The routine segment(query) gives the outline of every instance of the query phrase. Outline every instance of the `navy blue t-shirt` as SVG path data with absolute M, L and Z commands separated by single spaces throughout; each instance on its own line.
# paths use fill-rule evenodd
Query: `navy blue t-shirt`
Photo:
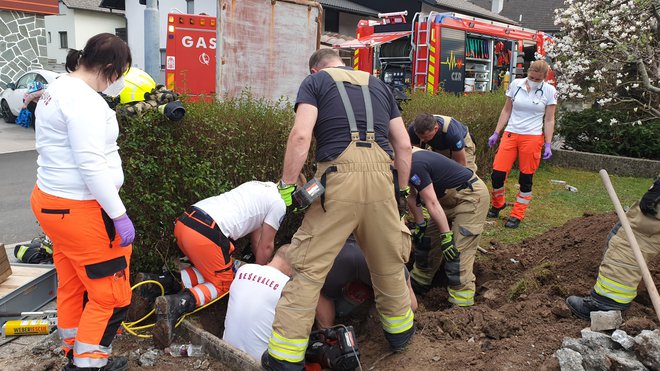
M 458 187 L 471 179 L 473 175 L 473 171 L 450 159 L 438 153 L 426 150 L 413 151 L 409 184 L 419 191 L 420 191 L 432 183 L 436 194 L 440 198 L 444 194 L 445 190 Z
M 344 246 L 338 254 L 322 288 L 321 293 L 325 296 L 331 299 L 337 299 L 341 297 L 343 287 L 350 282 L 355 281 L 359 281 L 368 286 L 371 286 L 371 279 L 366 260 L 361 249 L 352 235 L 347 240 Z
M 310 104 L 318 108 L 318 115 L 314 131 L 316 142 L 316 160 L 320 162 L 329 161 L 338 157 L 345 149 L 351 141 L 349 124 L 344 106 L 334 81 L 328 73 L 320 72 L 307 76 L 300 86 L 296 101 L 296 109 L 300 103 Z M 395 100 L 390 90 L 384 83 L 374 76 L 369 77 L 369 86 L 374 116 L 374 128 L 376 141 L 391 157 L 393 152 L 388 141 L 390 120 L 399 117 L 400 113 Z M 359 133 L 362 140 L 366 139 L 366 110 L 362 91 L 360 86 L 345 83 L 346 89 L 354 111 Z M 339 67 L 350 70 L 348 67 Z
M 442 118 L 436 118 L 439 128 L 436 134 L 427 144 L 435 150 L 440 151 L 448 149 L 455 151 L 462 150 L 465 146 L 465 138 L 468 132 L 468 128 L 458 121 L 453 118 L 451 118 L 448 128 L 447 133 L 443 133 L 442 129 L 443 125 Z M 422 142 L 415 132 L 413 124 L 408 125 L 408 132 L 412 145 L 419 146 Z

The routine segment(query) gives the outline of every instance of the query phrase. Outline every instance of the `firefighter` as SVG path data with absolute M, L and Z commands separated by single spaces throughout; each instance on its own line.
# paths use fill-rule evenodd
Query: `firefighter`
M 408 132 L 412 145 L 424 148 L 428 145 L 432 150 L 440 153 L 467 167 L 476 173 L 477 169 L 476 160 L 476 150 L 474 142 L 468 128 L 453 117 L 438 115 L 432 115 L 427 113 L 423 113 L 418 115 L 408 127 Z
M 637 263 L 630 244 L 620 222 L 614 226 L 608 237 L 607 248 L 600 266 L 597 280 L 589 296 L 584 297 L 574 296 L 568 297 L 566 301 L 569 308 L 579 318 L 589 320 L 591 311 L 627 310 L 637 294 L 637 288 L 642 277 L 642 273 Z M 660 253 L 660 174 L 648 192 L 644 194 L 640 201 L 635 203 L 627 213 L 627 217 L 644 258 L 648 262 Z
M 533 62 L 529 68 L 527 79 L 515 79 L 510 85 L 506 93 L 507 98 L 498 120 L 495 131 L 488 140 L 488 146 L 492 148 L 496 143 L 501 131 L 506 127 L 494 160 L 491 178 L 492 184 L 492 203 L 487 216 L 493 218 L 498 217 L 500 211 L 506 207 L 505 192 L 505 181 L 514 162 L 517 157 L 520 170 L 519 179 L 520 188 L 512 210 L 505 224 L 506 228 L 518 228 L 532 197 L 532 178 L 540 163 L 541 156 L 544 160 L 550 159 L 552 155 L 551 145 L 555 122 L 555 114 L 557 103 L 555 87 L 545 81 L 549 70 L 548 64 L 541 59 Z
M 181 270 L 181 278 L 185 289 L 177 294 L 157 297 L 155 303 L 157 321 L 154 331 L 154 340 L 157 346 L 164 348 L 171 343 L 176 322 L 182 316 L 228 292 L 233 276 L 231 255 L 234 250 L 234 241 L 249 234 L 257 264 L 266 264 L 270 259 L 274 250 L 274 238 L 286 211 L 285 205 L 280 196 L 276 185 L 271 182 L 249 181 L 228 192 L 197 202 L 180 215 L 175 222 L 174 233 L 179 248 L 190 260 L 194 266 Z
M 38 103 L 37 109 L 36 146 L 38 153 L 37 183 L 31 194 L 31 207 L 40 225 L 53 242 L 53 258 L 58 278 L 57 302 L 58 316 L 58 333 L 69 361 L 64 370 L 84 369 L 125 370 L 128 366 L 126 357 L 110 357 L 113 340 L 130 304 L 129 266 L 135 230 L 119 194 L 124 175 L 116 141 L 120 130 L 114 113 L 97 92 L 102 91 L 108 95 L 117 95 L 123 87 L 123 74 L 131 65 L 131 53 L 126 43 L 112 34 L 104 33 L 89 38 L 83 50 L 70 49 L 66 61 L 66 70 L 71 72 L 53 81 Z
M 406 190 L 409 170 L 411 146 L 395 100 L 387 86 L 380 80 L 364 72 L 345 67 L 337 52 L 331 49 L 319 49 L 309 58 L 310 74 L 301 84 L 296 101 L 296 118 L 287 143 L 282 180 L 279 185 L 281 195 L 287 205 L 292 203 L 291 197 L 296 188 L 294 184 L 306 159 L 313 134 L 316 140 L 317 177 L 325 187 L 325 194 L 308 207 L 301 226 L 294 236 L 287 256 L 294 269 L 292 281 L 285 287 L 277 308 L 267 352 L 262 356 L 262 365 L 268 370 L 301 370 L 320 290 L 335 258 L 352 232 L 364 252 L 375 289 L 376 305 L 387 340 L 394 351 L 403 351 L 415 331 L 408 290 L 402 268 L 410 252 L 410 232 L 401 220 L 394 188 Z M 398 173 L 398 184 L 393 185 L 392 154 Z
M 489 196 L 486 185 L 475 173 L 442 155 L 429 150 L 413 149 L 410 183 L 420 197 L 418 203 L 411 193 L 409 203 L 416 225 L 412 230 L 415 247 L 415 261 L 411 274 L 412 287 L 418 293 L 425 293 L 430 289 L 433 279 L 443 262 L 448 281 L 449 302 L 458 306 L 470 306 L 474 304 L 475 286 L 475 277 L 473 273 L 473 265 L 478 245 L 485 221 L 488 208 Z M 422 203 L 427 208 L 431 218 L 428 227 L 421 208 Z

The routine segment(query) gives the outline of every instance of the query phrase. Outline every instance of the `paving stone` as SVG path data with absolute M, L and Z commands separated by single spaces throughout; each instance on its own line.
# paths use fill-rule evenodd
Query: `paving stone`
M 623 322 L 622 316 L 620 311 L 596 311 L 591 313 L 591 325 L 590 327 L 592 331 L 596 331 L 613 330 L 618 328 Z
M 630 350 L 635 344 L 634 338 L 628 335 L 625 331 L 616 329 L 612 334 L 611 338 L 625 349 Z
M 555 352 L 555 356 L 556 356 L 558 360 L 562 371 L 586 371 L 582 365 L 583 358 L 581 354 L 575 351 L 570 349 L 565 348 L 559 350 Z

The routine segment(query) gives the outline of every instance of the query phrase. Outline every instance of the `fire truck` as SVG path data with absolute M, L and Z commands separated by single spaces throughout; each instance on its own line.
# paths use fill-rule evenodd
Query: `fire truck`
M 319 21 L 322 9 L 318 2 L 303 0 L 241 0 L 221 3 L 217 16 L 168 13 L 165 69 L 166 85 L 168 89 L 192 96 L 236 97 L 248 89 L 253 95 L 267 98 L 275 101 L 285 96 L 294 100 L 300 83 L 309 73 L 307 62 L 309 56 L 319 47 L 321 28 Z
M 442 91 L 459 93 L 493 91 L 506 84 L 511 77 L 523 77 L 528 65 L 539 56 L 545 55 L 544 42 L 553 42 L 549 35 L 542 32 L 507 24 L 454 13 L 416 13 L 410 22 L 406 21 L 407 12 L 379 14 L 379 20 L 359 20 L 356 39 L 334 46 L 338 48 L 354 48 L 353 68 L 377 75 L 395 91 L 420 90 L 432 93 Z

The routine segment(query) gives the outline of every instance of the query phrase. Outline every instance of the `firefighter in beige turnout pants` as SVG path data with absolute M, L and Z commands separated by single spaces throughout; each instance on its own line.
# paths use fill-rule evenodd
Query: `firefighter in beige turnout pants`
M 609 234 L 607 248 L 599 269 L 597 280 L 589 296 L 584 297 L 574 296 L 568 297 L 566 301 L 568 306 L 575 315 L 582 319 L 589 320 L 591 311 L 626 310 L 637 295 L 637 288 L 640 282 L 642 275 L 625 232 L 620 223 L 617 223 Z M 626 215 L 644 258 L 648 262 L 660 253 L 660 208 L 658 204 L 660 200 L 660 175 L 649 191 L 645 193 L 641 200 L 633 205 Z
M 277 307 L 268 349 L 262 357 L 262 365 L 269 370 L 301 370 L 320 292 L 326 277 L 348 236 L 353 233 L 365 256 L 371 275 L 377 308 L 387 339 L 394 350 L 403 350 L 415 332 L 408 288 L 401 265 L 406 262 L 410 252 L 410 232 L 401 221 L 394 192 L 391 153 L 385 128 L 389 128 L 389 138 L 396 152 L 395 164 L 403 177 L 400 184 L 405 187 L 410 158 L 410 144 L 395 101 L 388 89 L 382 82 L 366 73 L 344 67 L 335 50 L 321 49 L 310 57 L 310 68 L 313 72 L 301 85 L 296 104 L 296 120 L 288 141 L 282 181 L 280 185 L 282 196 L 289 205 L 293 186 L 287 185 L 294 183 L 306 158 L 313 129 L 317 140 L 317 154 L 318 166 L 316 176 L 326 187 L 324 198 L 317 199 L 308 209 L 301 226 L 294 236 L 287 256 L 294 269 L 292 280 L 286 285 Z M 332 148 L 333 139 L 344 137 L 345 141 L 340 148 Z M 334 158 L 324 162 L 327 149 L 338 155 Z
M 437 153 L 419 149 L 413 149 L 410 183 L 418 192 L 431 217 L 428 230 L 421 209 L 416 202 L 409 202 L 417 225 L 413 230 L 413 240 L 415 244 L 415 262 L 411 275 L 411 283 L 415 291 L 420 294 L 429 290 L 436 274 L 444 262 L 445 271 L 448 281 L 449 302 L 459 306 L 470 306 L 474 304 L 475 286 L 475 278 L 473 267 L 476 252 L 485 221 L 490 199 L 487 187 L 483 181 L 469 169 Z

